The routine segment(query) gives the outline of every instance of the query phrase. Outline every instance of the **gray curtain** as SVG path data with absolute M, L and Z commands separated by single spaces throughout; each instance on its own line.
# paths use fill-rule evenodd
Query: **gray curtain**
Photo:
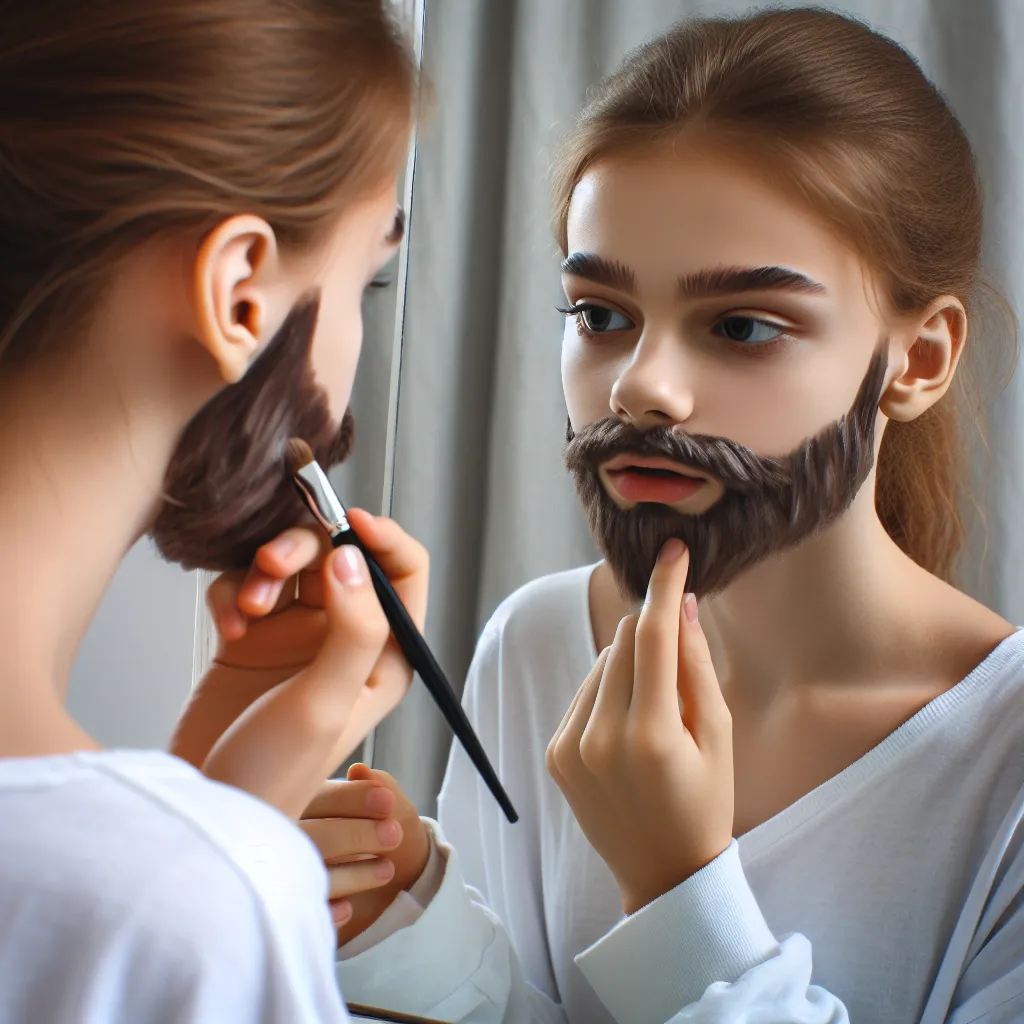
M 565 416 L 558 361 L 562 326 L 557 252 L 548 227 L 548 176 L 551 145 L 569 124 L 589 85 L 615 68 L 626 51 L 685 15 L 735 13 L 753 9 L 750 4 L 667 0 L 426 0 L 424 66 L 435 90 L 434 111 L 420 134 L 411 225 L 411 248 L 396 446 L 393 514 L 433 553 L 428 638 L 454 683 L 461 685 L 480 626 L 503 598 L 532 577 L 592 561 L 597 557 L 561 461 Z M 1024 95 L 1024 4 L 1016 0 L 866 0 L 839 5 L 906 45 L 947 95 L 976 146 L 987 193 L 989 275 L 1019 309 L 1024 293 L 1024 155 L 1020 111 Z M 991 478 L 987 540 L 977 533 L 966 588 L 1011 619 L 1024 624 L 1024 540 L 1017 529 L 1024 461 L 1024 396 L 1019 375 L 992 407 L 992 439 L 997 463 Z M 374 763 L 394 773 L 423 813 L 432 813 L 451 737 L 419 682 L 399 710 L 378 730 Z

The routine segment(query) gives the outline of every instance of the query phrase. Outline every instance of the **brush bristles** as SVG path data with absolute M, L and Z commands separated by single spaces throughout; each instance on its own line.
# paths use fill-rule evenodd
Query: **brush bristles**
M 288 466 L 293 474 L 297 472 L 314 461 L 314 455 L 310 446 L 300 438 L 292 438 L 287 442 L 286 451 L 286 458 Z

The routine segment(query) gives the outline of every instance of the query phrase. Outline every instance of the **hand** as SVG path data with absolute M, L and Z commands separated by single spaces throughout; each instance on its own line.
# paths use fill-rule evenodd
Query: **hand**
M 629 915 L 666 893 L 714 859 L 732 843 L 734 801 L 731 717 L 721 692 L 705 638 L 697 618 L 695 597 L 684 593 L 689 556 L 680 540 L 670 540 L 662 551 L 651 578 L 646 602 L 640 615 L 623 618 L 611 647 L 603 651 L 577 694 L 547 749 L 546 764 L 592 846 L 608 864 L 619 886 L 625 912 Z
M 348 771 L 348 781 L 329 780 L 303 814 L 300 825 L 317 846 L 327 866 L 330 880 L 330 903 L 337 930 L 339 947 L 364 931 L 389 907 L 398 893 L 416 883 L 425 868 L 430 854 L 430 839 L 415 808 L 390 774 L 355 763 Z
M 172 737 L 171 751 L 199 768 L 227 728 L 257 700 L 310 665 L 321 652 L 328 633 L 321 570 L 324 558 L 332 552 L 329 541 L 322 530 L 302 527 L 288 530 L 260 549 L 249 572 L 220 575 L 208 589 L 207 602 L 221 641 L 214 663 L 194 691 Z M 348 511 L 351 524 L 387 574 L 417 626 L 422 629 L 427 607 L 429 560 L 426 550 L 392 521 L 355 509 Z M 350 751 L 368 731 L 398 703 L 411 682 L 411 671 L 394 638 L 390 638 L 371 672 L 339 746 L 351 742 Z

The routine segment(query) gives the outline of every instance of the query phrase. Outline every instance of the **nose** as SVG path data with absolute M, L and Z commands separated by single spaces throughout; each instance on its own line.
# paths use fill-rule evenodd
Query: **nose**
M 671 331 L 642 334 L 629 362 L 619 375 L 611 391 L 610 408 L 615 415 L 641 430 L 683 423 L 694 414 L 694 395 L 692 373 L 688 372 L 687 357 L 679 340 Z

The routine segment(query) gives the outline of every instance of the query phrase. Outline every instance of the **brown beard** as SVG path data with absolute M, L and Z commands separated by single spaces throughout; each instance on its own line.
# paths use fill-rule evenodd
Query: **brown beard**
M 350 454 L 354 441 L 354 421 L 348 409 L 339 425 L 331 414 L 327 392 L 316 382 L 309 357 L 319 309 L 318 297 L 297 304 L 261 354 L 241 380 L 217 393 L 188 424 L 169 463 L 164 488 L 166 501 L 150 532 L 163 558 L 189 569 L 224 571 L 248 568 L 258 548 L 286 529 L 310 518 L 299 498 L 283 460 L 288 438 L 299 437 L 310 445 L 318 462 L 325 468 L 341 463 Z
M 887 344 L 879 344 L 849 412 L 786 456 L 768 459 L 727 438 L 686 434 L 668 426 L 642 431 L 612 416 L 588 425 L 576 434 L 568 427 L 565 460 L 590 523 L 590 529 L 624 593 L 637 600 L 643 600 L 659 552 L 669 538 L 683 539 L 690 553 L 687 588 L 699 597 L 719 593 L 746 571 L 769 556 L 790 549 L 829 526 L 848 509 L 873 468 L 876 415 L 887 369 Z M 719 480 L 725 489 L 721 498 L 704 513 L 685 515 L 658 503 L 641 503 L 628 510 L 619 508 L 608 495 L 597 472 L 602 464 L 623 453 L 659 456 L 705 472 Z

